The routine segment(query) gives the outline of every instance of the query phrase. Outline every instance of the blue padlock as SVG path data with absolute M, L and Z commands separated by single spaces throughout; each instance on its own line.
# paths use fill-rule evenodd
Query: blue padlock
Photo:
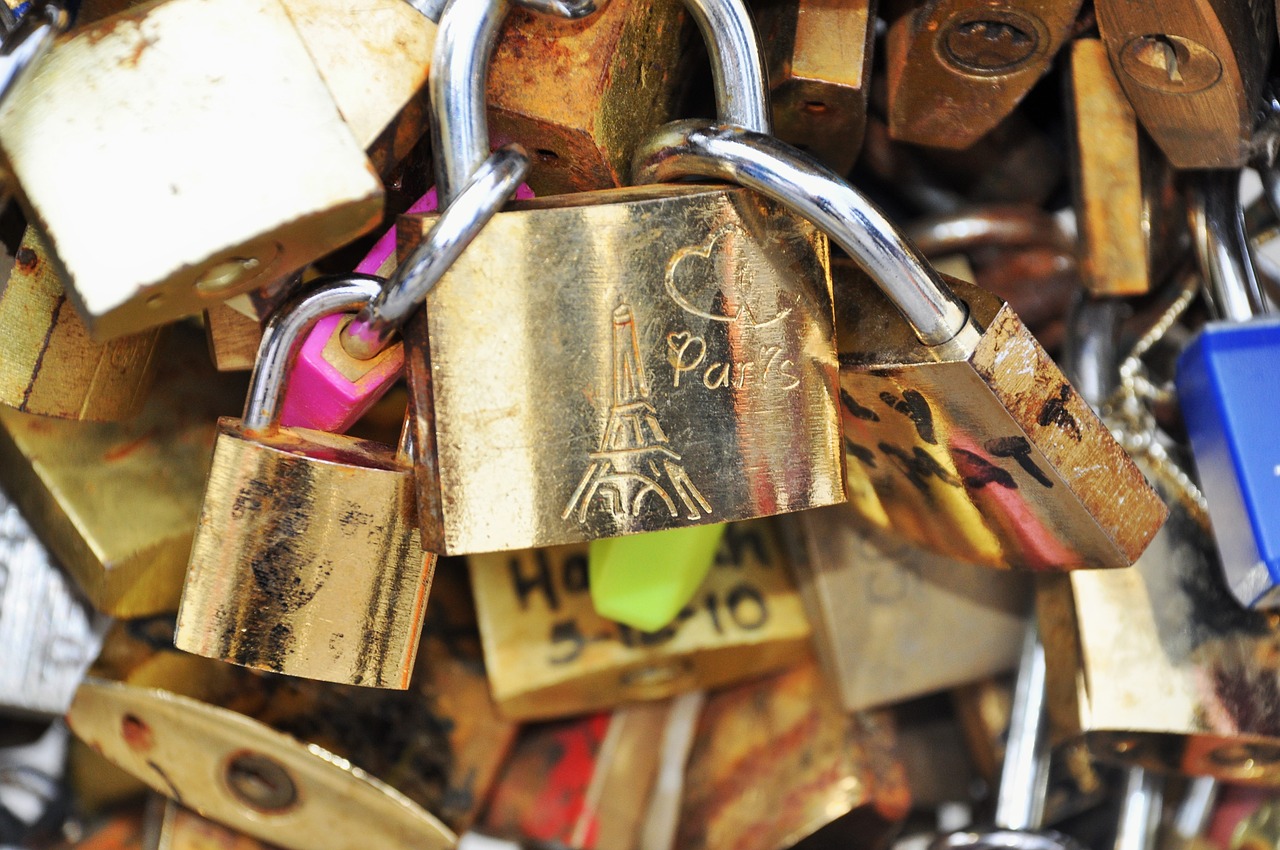
M 1247 608 L 1280 608 L 1280 443 L 1275 433 L 1280 414 L 1280 317 L 1265 317 L 1269 305 L 1254 275 L 1238 201 L 1237 173 L 1205 173 L 1191 195 L 1191 218 L 1209 303 L 1220 320 L 1209 322 L 1178 359 L 1176 378 L 1177 390 L 1202 489 L 1207 504 L 1227 585 L 1240 603 Z

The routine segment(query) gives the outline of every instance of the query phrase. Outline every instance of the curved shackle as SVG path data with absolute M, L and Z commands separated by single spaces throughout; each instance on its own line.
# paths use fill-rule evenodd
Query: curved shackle
M 396 270 L 376 296 L 363 306 L 356 318 L 345 326 L 338 338 L 349 355 L 362 360 L 370 359 L 386 348 L 394 335 L 405 323 L 447 271 L 491 219 L 515 194 L 529 172 L 529 157 L 516 145 L 509 145 L 492 152 L 463 186 L 456 198 L 444 208 L 428 233 Z
M 1075 246 L 1054 216 L 1030 205 L 1005 205 L 1001 204 L 966 209 L 962 211 L 926 217 L 903 229 L 905 234 L 924 256 L 929 257 L 968 252 L 983 247 L 1006 248 L 1037 247 L 1050 249 L 1074 256 Z
M 38 2 L 5 34 L 0 44 L 0 105 L 4 102 L 25 76 L 51 48 L 56 37 L 69 27 L 69 14 L 61 4 L 54 2 Z
M 382 291 L 384 281 L 376 276 L 359 274 L 344 274 L 322 278 L 319 285 L 291 299 L 273 314 L 265 326 L 259 347 L 242 418 L 242 427 L 246 433 L 269 433 L 276 430 L 284 398 L 288 374 L 307 335 L 320 320 L 336 313 L 353 312 L 362 308 Z
M 1188 215 L 1193 245 L 1204 283 L 1206 297 L 1215 318 L 1232 321 L 1244 321 L 1269 311 L 1269 304 L 1261 288 L 1252 263 L 1251 252 L 1239 200 L 1239 171 L 1205 171 L 1193 173 L 1188 179 Z
M 657 130 L 638 149 L 632 169 L 635 183 L 669 182 L 687 176 L 730 180 L 772 198 L 814 223 L 856 260 L 898 308 L 923 344 L 931 346 L 950 342 L 970 326 L 968 306 L 955 295 L 918 251 L 871 201 L 816 159 L 773 137 L 737 127 L 698 120 L 670 122 Z
M 606 6 L 609 0 L 515 0 L 518 4 L 533 11 L 573 20 L 588 17 Z M 446 0 L 405 0 L 414 8 L 433 22 L 439 22 Z M 0 15 L 7 8 L 0 4 Z
M 510 9 L 511 0 L 449 0 L 440 17 L 429 79 L 432 141 L 436 160 L 436 175 L 441 207 L 447 205 L 489 153 L 489 138 L 485 108 L 488 69 L 501 25 Z M 758 37 L 744 0 L 683 0 L 703 33 L 711 60 L 719 120 L 762 133 L 770 133 L 771 126 L 766 78 Z M 579 5 L 567 0 L 532 0 L 544 4 L 544 9 L 563 16 L 563 8 Z

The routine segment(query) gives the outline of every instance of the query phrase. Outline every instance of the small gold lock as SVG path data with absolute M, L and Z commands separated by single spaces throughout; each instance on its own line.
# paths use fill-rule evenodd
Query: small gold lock
M 713 687 L 764 673 L 792 663 L 806 652 L 810 630 L 772 530 L 763 520 L 729 526 L 714 565 L 693 599 L 669 626 L 651 635 L 605 619 L 595 613 L 588 591 L 586 544 L 502 554 L 475 555 L 468 557 L 490 682 L 496 702 L 506 716 L 521 719 L 563 716 L 615 706 L 626 701 L 661 698 L 692 689 Z
M 42 240 L 32 227 L 25 230 L 8 283 L 0 290 L 0 402 L 27 413 L 89 421 L 125 420 L 138 412 L 154 379 L 157 352 L 162 345 L 163 329 L 153 329 L 100 344 L 90 338 L 82 320 L 72 307 Z
M 61 39 L 0 109 L 0 155 L 28 215 L 54 253 L 54 265 L 94 339 L 104 340 L 163 324 L 288 274 L 375 226 L 381 211 L 383 190 L 280 0 L 168 0 L 137 6 Z

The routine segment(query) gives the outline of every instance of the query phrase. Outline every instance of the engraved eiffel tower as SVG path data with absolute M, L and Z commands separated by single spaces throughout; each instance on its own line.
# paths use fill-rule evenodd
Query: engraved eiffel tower
M 643 366 L 633 312 L 630 305 L 622 304 L 613 312 L 613 401 L 599 450 L 590 453 L 591 462 L 561 516 L 566 519 L 577 510 L 579 522 L 585 522 L 589 510 L 598 498 L 603 507 L 616 517 L 638 516 L 647 499 L 661 500 L 672 517 L 679 515 L 672 493 L 681 500 L 692 521 L 711 511 L 711 506 L 692 482 L 681 463 L 681 456 L 671 448 L 657 417 L 657 411 L 649 401 L 650 390 Z

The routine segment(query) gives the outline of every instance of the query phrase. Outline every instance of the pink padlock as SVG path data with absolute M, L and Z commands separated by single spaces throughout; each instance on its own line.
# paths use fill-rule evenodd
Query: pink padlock
M 384 279 L 383 293 L 358 314 L 333 315 L 317 323 L 303 344 L 289 378 L 281 415 L 281 425 L 344 433 L 380 399 L 404 373 L 404 349 L 393 335 L 420 305 L 431 288 L 487 222 L 513 194 L 518 199 L 533 198 L 533 192 L 521 182 L 529 169 L 527 155 L 515 145 L 497 149 L 455 202 L 444 211 L 430 234 L 401 266 L 395 267 L 395 228 L 388 229 L 354 271 Z M 408 215 L 437 210 L 437 191 L 433 188 L 409 208 Z

